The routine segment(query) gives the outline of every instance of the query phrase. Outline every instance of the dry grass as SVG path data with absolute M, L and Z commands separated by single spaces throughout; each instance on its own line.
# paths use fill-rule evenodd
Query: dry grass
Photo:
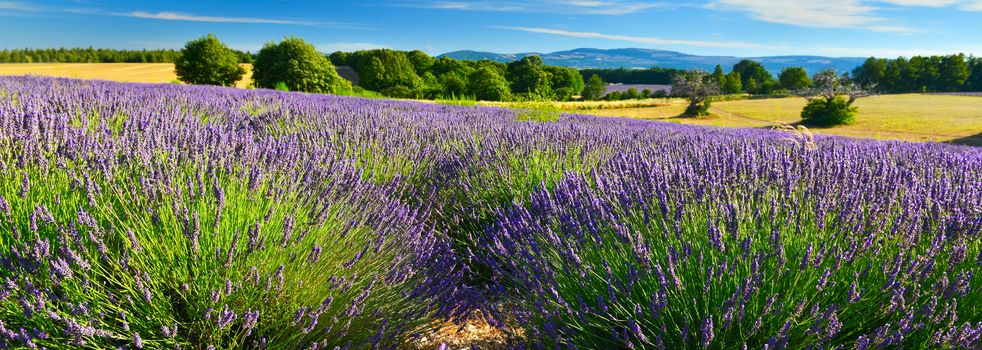
M 0 75 L 37 75 L 86 79 L 94 79 L 127 82 L 162 83 L 171 83 L 177 79 L 174 69 L 174 64 L 168 63 L 79 63 L 75 64 L 69 63 L 33 63 L 29 64 L 0 64 Z M 243 64 L 247 71 L 243 79 L 236 84 L 237 87 L 243 88 L 247 86 L 251 80 L 251 65 Z
M 912 141 L 955 142 L 967 144 L 982 145 L 982 98 L 969 96 L 913 94 L 875 96 L 858 100 L 859 113 L 854 124 L 830 128 L 812 128 L 812 132 L 845 136 L 882 139 L 896 139 Z M 714 103 L 712 111 L 716 117 L 695 119 L 678 117 L 684 110 L 684 103 L 679 102 L 669 105 L 657 107 L 588 110 L 577 112 L 606 116 L 615 116 L 727 127 L 768 128 L 775 122 L 795 123 L 800 121 L 799 114 L 806 101 L 801 98 L 723 101 Z
M 612 101 L 580 101 L 558 102 L 548 102 L 553 106 L 561 110 L 574 111 L 617 109 L 627 109 L 640 108 L 659 107 L 673 105 L 683 102 L 682 100 L 669 98 L 649 98 L 651 99 Z M 517 102 L 505 102 L 479 101 L 478 105 L 502 107 L 513 107 Z

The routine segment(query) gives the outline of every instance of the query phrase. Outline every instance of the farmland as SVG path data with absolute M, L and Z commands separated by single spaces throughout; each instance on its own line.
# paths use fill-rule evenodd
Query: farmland
M 954 142 L 962 144 L 982 145 L 982 98 L 970 96 L 915 94 L 897 94 L 876 96 L 860 99 L 855 103 L 859 110 L 855 124 L 830 128 L 812 128 L 813 132 L 825 134 L 878 139 L 895 139 L 920 142 Z M 800 112 L 805 103 L 804 98 L 752 99 L 715 102 L 713 106 L 711 118 L 679 118 L 685 107 L 682 101 L 652 100 L 652 104 L 646 107 L 643 103 L 624 101 L 619 103 L 628 103 L 628 107 L 608 106 L 600 102 L 582 109 L 574 103 L 558 106 L 580 113 L 607 116 L 616 116 L 647 120 L 660 120 L 687 124 L 732 127 L 769 128 L 775 122 L 792 124 L 800 121 Z
M 479 313 L 509 336 L 504 348 L 801 348 L 977 348 L 982 346 L 982 181 L 982 148 L 952 145 L 867 140 L 781 131 L 718 128 L 568 114 L 549 122 L 525 122 L 511 109 L 171 84 L 137 84 L 30 77 L 2 77 L 0 81 L 0 331 L 2 347 L 91 348 L 405 348 L 435 328 Z
M 0 64 L 0 75 L 33 75 L 87 79 L 107 80 L 125 82 L 160 83 L 170 83 L 178 80 L 175 72 L 173 63 L 26 63 L 24 64 Z M 251 65 L 243 64 L 247 69 L 247 74 L 235 85 L 241 88 L 247 86 L 251 80 Z
M 963 95 L 898 94 L 877 96 L 858 100 L 857 105 L 860 109 L 856 124 L 822 129 L 811 129 L 815 133 L 878 139 L 893 139 L 920 142 L 949 142 L 982 146 L 982 98 L 969 94 Z M 603 116 L 611 116 L 699 125 L 745 128 L 770 128 L 774 122 L 796 123 L 805 101 L 800 98 L 723 101 L 714 103 L 713 118 L 679 118 L 685 109 L 682 100 L 660 99 L 608 101 L 553 102 L 556 108 L 570 112 Z M 169 83 L 177 79 L 171 63 L 125 63 L 83 64 L 0 64 L 0 75 L 21 75 L 26 74 L 128 82 Z M 249 73 L 236 84 L 239 88 L 248 86 L 252 65 L 244 65 Z M 481 102 L 482 105 L 509 107 L 515 105 L 507 102 Z

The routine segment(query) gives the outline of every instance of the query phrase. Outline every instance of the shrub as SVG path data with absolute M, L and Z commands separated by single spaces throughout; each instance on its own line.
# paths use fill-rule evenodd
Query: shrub
M 342 90 L 351 90 L 351 83 L 339 76 L 330 60 L 324 55 L 317 51 L 314 46 L 297 37 L 287 37 L 279 43 L 267 43 L 258 53 L 254 63 L 253 79 L 258 87 L 267 88 L 275 88 L 277 83 L 282 82 L 286 84 L 290 91 L 295 91 L 315 93 L 335 93 Z
M 191 84 L 196 84 L 232 86 L 244 75 L 245 69 L 238 64 L 240 57 L 211 33 L 203 37 L 189 41 L 181 51 L 181 55 L 175 62 L 175 69 L 179 80 Z
M 701 102 L 687 105 L 686 109 L 684 114 L 688 116 L 705 116 L 710 114 L 709 110 L 711 106 L 711 100 L 706 99 Z
M 817 126 L 828 126 L 845 125 L 853 123 L 855 115 L 858 111 L 858 107 L 850 105 L 846 99 L 842 97 L 837 97 L 831 100 L 819 98 L 809 101 L 803 109 L 801 113 L 801 118 L 805 124 Z

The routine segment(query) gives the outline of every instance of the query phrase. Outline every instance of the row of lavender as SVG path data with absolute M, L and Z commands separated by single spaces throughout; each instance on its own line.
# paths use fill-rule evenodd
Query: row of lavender
M 403 347 L 434 322 L 474 307 L 491 308 L 502 322 L 523 326 L 518 346 L 557 348 L 752 348 L 941 346 L 978 348 L 982 323 L 980 232 L 982 228 L 982 151 L 970 148 L 818 138 L 817 149 L 779 132 L 722 130 L 574 116 L 550 123 L 517 122 L 508 110 L 203 87 L 138 85 L 35 78 L 1 78 L 0 83 L 0 289 L 0 346 L 174 348 L 324 348 Z

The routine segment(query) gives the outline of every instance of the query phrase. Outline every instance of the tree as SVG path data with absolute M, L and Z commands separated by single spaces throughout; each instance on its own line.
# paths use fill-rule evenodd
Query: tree
M 961 90 L 963 86 L 970 76 L 970 70 L 964 54 L 953 55 L 945 56 L 940 59 L 939 76 L 937 84 L 938 91 L 952 92 Z
M 982 58 L 971 58 L 971 70 L 970 77 L 966 83 L 966 90 L 971 91 L 982 91 Z
M 726 83 L 726 76 L 721 65 L 717 64 L 711 76 L 711 79 L 719 86 L 724 86 Z
M 887 61 L 884 59 L 878 59 L 870 56 L 861 66 L 857 67 L 853 70 L 853 80 L 854 80 L 863 85 L 880 85 L 886 76 L 887 70 Z
M 690 71 L 685 73 L 677 74 L 673 77 L 672 88 L 672 95 L 686 98 L 690 101 L 685 113 L 687 116 L 696 116 L 707 115 L 711 103 L 709 97 L 719 94 L 719 87 L 705 71 Z
M 343 90 L 351 89 L 351 83 L 339 76 L 330 60 L 324 55 L 317 51 L 315 47 L 298 37 L 286 37 L 278 44 L 271 42 L 267 43 L 258 53 L 255 60 L 253 76 L 256 86 L 266 88 L 274 88 L 278 82 L 283 82 L 292 91 L 297 91 L 317 93 L 336 93 Z
M 583 90 L 582 95 L 583 100 L 596 100 L 600 99 L 603 95 L 606 89 L 606 85 L 602 78 L 596 74 L 592 74 Z
M 785 67 L 782 71 L 779 77 L 781 87 L 790 91 L 796 91 L 808 88 L 811 86 L 812 82 L 807 73 L 802 67 Z
M 543 62 L 539 56 L 528 56 L 520 60 L 512 62 L 507 65 L 506 79 L 510 82 L 511 89 L 513 93 L 526 95 L 531 98 L 551 98 L 553 94 L 550 85 L 550 75 L 543 67 Z
M 858 98 L 869 96 L 870 92 L 855 84 L 845 75 L 841 76 L 833 69 L 826 69 L 816 74 L 813 78 L 813 88 L 799 91 L 800 95 L 806 98 L 808 102 L 800 115 L 805 123 L 820 126 L 831 126 L 852 123 L 858 110 L 853 104 Z
M 721 88 L 723 93 L 730 94 L 736 94 L 741 92 L 743 88 L 742 81 L 741 77 L 739 72 L 733 71 L 726 75 L 724 83 Z
M 575 95 L 579 95 L 584 87 L 584 82 L 582 77 L 577 70 L 573 68 L 553 66 L 546 66 L 545 69 L 550 76 L 550 85 L 555 99 L 564 101 L 569 100 Z
M 744 59 L 735 64 L 732 71 L 738 72 L 742 79 L 741 83 L 745 91 L 752 94 L 763 93 L 769 93 L 768 88 L 773 87 L 773 77 L 766 69 L 763 65 L 758 62 L 748 59 Z
M 239 56 L 213 35 L 209 34 L 200 38 L 189 41 L 181 51 L 181 56 L 175 61 L 175 70 L 179 80 L 186 83 L 211 85 L 232 86 L 244 75 L 245 69 L 239 66 Z
M 468 91 L 471 94 L 478 100 L 489 101 L 507 101 L 510 97 L 510 88 L 507 80 L 497 71 L 489 67 L 481 67 L 475 71 L 469 76 Z

